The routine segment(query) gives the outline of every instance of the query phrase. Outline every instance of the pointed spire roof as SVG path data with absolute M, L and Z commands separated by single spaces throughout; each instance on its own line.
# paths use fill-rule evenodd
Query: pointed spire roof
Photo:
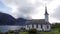
M 45 6 L 45 15 L 49 15 L 47 11 L 47 6 Z

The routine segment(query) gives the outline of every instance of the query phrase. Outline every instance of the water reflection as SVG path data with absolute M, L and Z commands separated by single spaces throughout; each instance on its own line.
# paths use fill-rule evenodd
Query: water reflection
M 4 32 L 8 31 L 9 30 L 16 30 L 20 29 L 20 26 L 0 26 L 0 30 Z

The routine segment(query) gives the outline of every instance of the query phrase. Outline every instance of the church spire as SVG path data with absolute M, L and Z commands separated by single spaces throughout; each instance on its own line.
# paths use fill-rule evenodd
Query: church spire
M 45 15 L 49 15 L 47 11 L 47 6 L 45 6 Z
M 45 6 L 45 22 L 49 22 L 49 16 L 47 15 L 49 15 L 47 11 L 47 6 Z

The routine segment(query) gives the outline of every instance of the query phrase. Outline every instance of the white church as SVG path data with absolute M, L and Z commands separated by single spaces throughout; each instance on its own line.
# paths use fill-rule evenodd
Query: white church
M 36 19 L 28 20 L 24 26 L 21 27 L 23 27 L 27 30 L 32 29 L 33 28 L 38 30 L 39 31 L 50 31 L 51 30 L 51 26 L 49 22 L 49 15 L 47 11 L 47 7 L 45 5 L 45 12 L 44 16 L 45 14 L 45 19 Z

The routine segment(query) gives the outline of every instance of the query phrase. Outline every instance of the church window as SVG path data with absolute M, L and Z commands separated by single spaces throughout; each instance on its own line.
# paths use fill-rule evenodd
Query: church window
M 32 28 L 34 28 L 34 24 L 32 24 Z
M 36 28 L 38 28 L 38 24 L 37 23 Z
M 42 29 L 42 24 L 41 27 Z
M 27 25 L 27 29 L 29 26 L 30 25 Z
M 47 30 L 49 28 L 48 24 L 47 26 Z

